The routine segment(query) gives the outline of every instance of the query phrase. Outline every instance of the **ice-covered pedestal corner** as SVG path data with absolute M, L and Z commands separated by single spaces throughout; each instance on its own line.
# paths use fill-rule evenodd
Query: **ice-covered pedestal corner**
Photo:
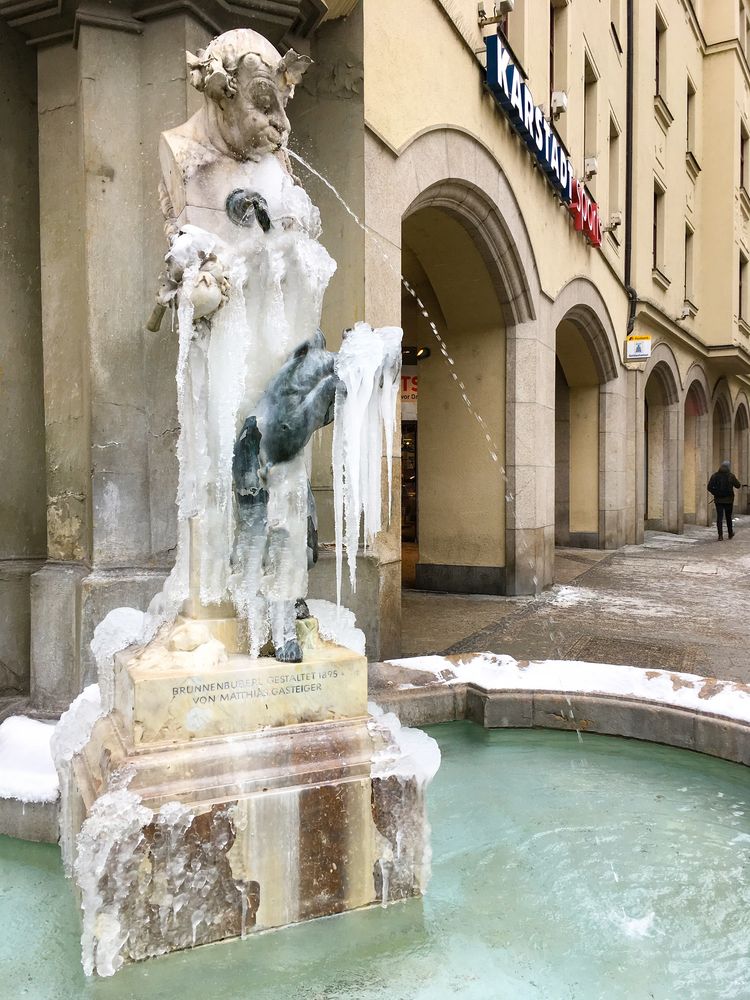
M 85 971 L 110 976 L 124 963 L 334 913 L 422 894 L 429 878 L 429 839 L 424 790 L 440 764 L 437 743 L 421 732 L 401 728 L 396 718 L 367 705 L 367 661 L 361 654 L 321 639 L 311 640 L 308 622 L 308 644 L 298 665 L 221 653 L 211 636 L 191 650 L 173 649 L 159 637 L 141 649 L 105 653 L 101 666 L 106 677 L 106 659 L 113 662 L 112 709 L 101 706 L 96 688 L 86 690 L 61 721 L 53 744 L 64 796 L 61 840 L 66 867 L 78 884 L 83 916 L 82 952 Z M 139 685 L 147 685 L 147 696 L 139 698 Z

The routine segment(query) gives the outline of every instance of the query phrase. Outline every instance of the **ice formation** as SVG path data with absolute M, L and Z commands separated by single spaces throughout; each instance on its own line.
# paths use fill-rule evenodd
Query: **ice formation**
M 345 336 L 336 361 L 336 373 L 340 381 L 336 396 L 333 447 L 334 499 L 336 541 L 337 603 L 341 604 L 342 547 L 346 548 L 350 582 L 353 590 L 356 584 L 356 561 L 361 525 L 366 549 L 382 528 L 382 508 L 381 491 L 383 427 L 385 423 L 390 508 L 392 486 L 391 469 L 393 435 L 395 430 L 396 400 L 401 360 L 401 329 L 389 326 L 374 331 L 367 323 L 357 323 Z
M 368 727 L 375 743 L 382 747 L 373 754 L 371 775 L 373 787 L 373 817 L 381 834 L 378 864 L 381 902 L 384 907 L 391 899 L 411 895 L 410 888 L 415 875 L 420 892 L 424 892 L 429 882 L 431 867 L 430 827 L 427 820 L 425 790 L 440 766 L 441 754 L 437 742 L 422 731 L 402 726 L 395 713 L 386 713 L 377 704 L 370 702 Z
M 13 798 L 25 803 L 54 802 L 58 794 L 58 782 L 50 750 L 50 742 L 54 729 L 53 725 L 23 716 L 11 716 L 0 723 L 0 798 Z
M 50 743 L 51 754 L 57 774 L 61 794 L 60 807 L 60 843 L 63 866 L 69 877 L 72 873 L 76 850 L 73 819 L 70 811 L 73 807 L 72 782 L 72 764 L 74 756 L 87 744 L 96 721 L 105 714 L 98 684 L 89 686 L 75 699 L 54 728 Z
M 251 922 L 258 904 L 256 884 L 239 882 L 233 877 L 229 856 L 236 834 L 232 807 L 218 805 L 198 813 L 177 800 L 165 803 L 157 812 L 145 806 L 137 794 L 121 786 L 97 798 L 80 831 L 75 871 L 80 890 L 83 917 L 82 964 L 87 975 L 111 976 L 127 961 L 137 960 L 243 933 L 245 921 Z
M 97 625 L 90 646 L 96 662 L 101 702 L 104 712 L 111 711 L 114 706 L 114 658 L 117 653 L 133 644 L 140 644 L 145 641 L 147 626 L 147 616 L 141 611 L 131 608 L 119 608 L 112 611 Z
M 441 754 L 437 741 L 421 730 L 403 726 L 397 716 L 391 712 L 387 713 L 376 703 L 368 702 L 368 710 L 370 717 L 368 725 L 372 731 L 385 732 L 389 738 L 388 746 L 373 756 L 372 776 L 380 778 L 393 776 L 406 780 L 414 778 L 421 789 L 432 780 L 440 766 Z
M 142 862 L 138 849 L 144 838 L 144 828 L 153 818 L 153 812 L 142 805 L 139 797 L 123 788 L 103 795 L 94 803 L 78 837 L 75 873 L 81 893 L 82 925 L 82 965 L 87 976 L 95 971 L 102 976 L 112 976 L 123 963 L 121 952 L 127 938 L 122 912 L 138 869 Z M 108 898 L 105 902 L 104 893 L 108 891 Z
M 206 605 L 221 605 L 229 597 L 247 625 L 251 655 L 257 655 L 270 635 L 277 649 L 294 636 L 293 602 L 307 594 L 308 517 L 314 516 L 309 487 L 310 449 L 262 470 L 266 504 L 238 505 L 233 496 L 233 449 L 246 416 L 256 414 L 262 424 L 264 390 L 290 354 L 317 331 L 324 292 L 336 266 L 317 238 L 320 231 L 318 211 L 274 156 L 265 156 L 251 168 L 269 206 L 271 229 L 237 227 L 231 244 L 194 225 L 184 225 L 173 240 L 166 260 L 178 284 L 173 293 L 178 340 L 177 391 L 179 424 L 178 545 L 174 570 L 139 624 L 132 610 L 118 609 L 103 630 L 129 636 L 130 644 L 147 644 L 163 624 L 173 621 L 189 595 Z M 361 519 L 366 547 L 381 528 L 381 488 L 384 430 L 390 511 L 392 496 L 392 454 L 401 353 L 401 330 L 392 326 L 376 330 L 359 322 L 345 336 L 334 366 L 339 385 L 336 393 L 333 455 L 336 534 L 337 596 L 340 605 L 342 552 L 346 548 L 351 582 L 354 586 Z M 105 706 L 111 707 L 112 637 L 103 635 L 94 641 Z M 191 579 L 199 581 L 197 594 L 190 595 Z
M 307 604 L 311 615 L 318 620 L 320 636 L 324 639 L 353 650 L 365 656 L 365 635 L 363 631 L 356 627 L 356 618 L 353 612 L 344 606 L 318 599 L 308 599 Z

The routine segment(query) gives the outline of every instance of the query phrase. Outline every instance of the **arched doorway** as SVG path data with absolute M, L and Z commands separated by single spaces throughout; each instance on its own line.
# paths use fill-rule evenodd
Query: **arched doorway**
M 684 407 L 683 460 L 683 515 L 685 523 L 707 524 L 708 519 L 706 484 L 708 478 L 707 459 L 708 403 L 704 388 L 700 381 L 696 379 L 690 385 L 686 394 Z
M 714 404 L 712 418 L 712 471 L 716 470 L 723 460 L 731 460 L 731 408 L 728 398 L 722 394 L 717 397 Z
M 743 485 L 742 489 L 737 492 L 737 501 L 735 509 L 738 513 L 744 514 L 748 513 L 748 490 L 745 486 L 748 482 L 748 467 L 750 440 L 748 413 L 747 408 L 743 401 L 738 407 L 735 415 L 734 426 L 732 456 L 732 462 L 735 475 Z
M 659 361 L 649 375 L 645 386 L 644 401 L 644 512 L 645 527 L 650 529 L 676 532 L 681 529 L 682 519 L 678 504 L 678 448 L 679 416 L 677 383 L 667 362 Z
M 404 220 L 402 234 L 402 272 L 426 309 L 405 289 L 402 298 L 403 340 L 407 373 L 417 379 L 409 388 L 418 387 L 409 420 L 402 422 L 402 559 L 404 582 L 428 590 L 499 594 L 505 592 L 505 487 L 504 477 L 506 333 L 502 307 L 477 243 L 464 223 L 443 208 L 430 205 L 418 208 Z M 436 324 L 450 357 L 444 357 L 429 324 L 431 318 Z
M 599 410 L 600 370 L 579 325 L 569 319 L 564 319 L 557 327 L 556 340 L 555 417 L 555 544 L 559 546 L 600 547 L 600 429 Z

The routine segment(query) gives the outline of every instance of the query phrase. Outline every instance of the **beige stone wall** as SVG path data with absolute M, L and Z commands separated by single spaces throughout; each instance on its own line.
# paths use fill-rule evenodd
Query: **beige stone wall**
M 3 408 L 3 433 L 0 439 L 0 465 L 3 481 L 0 514 L 0 695 L 25 693 L 29 685 L 29 577 L 46 551 L 43 390 L 42 380 L 41 307 L 39 288 L 39 216 L 38 149 L 36 122 L 36 58 L 10 30 L 0 24 L 0 135 L 0 175 L 3 179 L 4 195 L 0 201 L 0 244 L 2 335 L 0 339 L 0 398 Z
M 444 4 L 434 0 L 415 0 L 407 6 L 396 0 L 365 0 L 365 62 L 366 66 L 365 115 L 368 126 L 398 152 L 422 132 L 450 125 L 466 132 L 487 149 L 507 175 L 528 228 L 543 291 L 553 296 L 576 274 L 588 274 L 603 290 L 619 322 L 624 324 L 626 304 L 624 295 L 602 254 L 593 254 L 582 239 L 572 238 L 569 216 L 557 207 L 551 191 L 522 144 L 514 139 L 503 113 L 483 86 L 483 44 L 476 20 L 476 3 L 471 0 L 455 0 Z M 597 91 L 597 135 L 604 143 L 606 108 L 612 104 L 624 131 L 624 76 L 609 36 L 609 21 L 603 12 L 590 19 L 584 5 L 572 4 L 568 10 L 566 69 L 560 79 L 568 82 L 571 111 L 558 124 L 580 175 L 583 171 L 583 81 L 584 35 L 602 73 L 602 84 Z M 512 24 L 521 23 L 529 45 L 517 49 L 537 103 L 548 103 L 548 49 L 545 30 L 538 27 L 549 23 L 548 4 L 527 0 L 514 11 Z M 602 171 L 593 186 L 605 187 L 605 155 L 601 155 Z M 616 268 L 619 254 L 606 250 Z M 560 240 L 565 244 L 566 254 L 559 254 Z M 624 168 L 624 140 L 620 145 Z
M 9 29 L 0 26 L 0 90 L 4 96 L 0 106 L 0 132 L 7 138 L 0 146 L 0 172 L 3 178 L 4 196 L 0 202 L 0 254 L 3 331 L 0 353 L 0 392 L 3 398 L 4 430 L 0 444 L 0 458 L 4 482 L 0 504 L 0 558 L 33 558 L 45 555 L 44 450 L 42 397 L 41 306 L 39 293 L 38 186 L 38 151 L 36 121 L 36 61 Z M 6 141 L 12 135 L 17 141 Z

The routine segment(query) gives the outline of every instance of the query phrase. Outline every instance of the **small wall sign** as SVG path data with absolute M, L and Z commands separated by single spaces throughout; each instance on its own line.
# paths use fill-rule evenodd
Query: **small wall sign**
M 634 334 L 626 337 L 626 360 L 631 361 L 637 361 L 649 359 L 651 355 L 651 343 L 652 339 L 650 335 Z

